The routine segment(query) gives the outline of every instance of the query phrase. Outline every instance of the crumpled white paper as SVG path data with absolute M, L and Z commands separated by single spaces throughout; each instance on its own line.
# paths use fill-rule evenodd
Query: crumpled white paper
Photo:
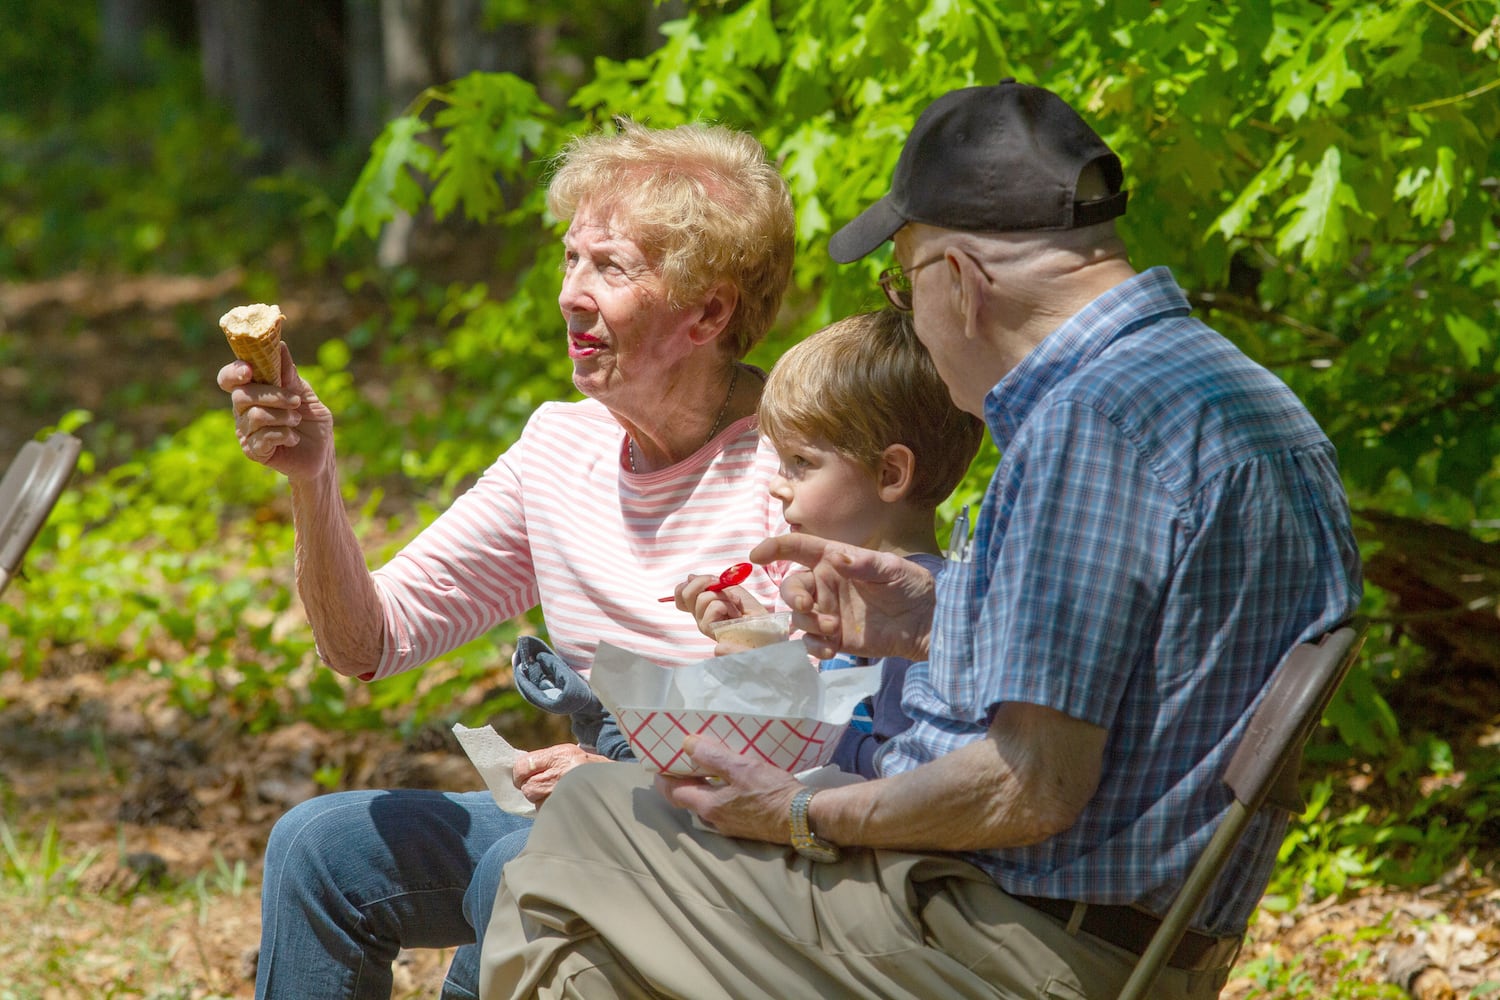
M 705 710 L 810 719 L 838 723 L 846 723 L 859 702 L 875 693 L 880 681 L 879 667 L 851 668 L 820 672 L 809 660 L 802 639 L 794 639 L 674 668 L 664 668 L 605 641 L 599 644 L 588 681 L 604 706 L 617 715 L 620 707 Z
M 880 682 L 880 667 L 868 667 L 819 672 L 798 639 L 701 661 L 674 669 L 663 668 L 622 649 L 601 642 L 594 660 L 589 682 L 604 705 L 615 715 L 636 756 L 647 769 L 670 774 L 703 774 L 683 750 L 686 736 L 697 734 L 717 740 L 734 753 L 754 756 L 794 773 L 828 762 L 858 702 L 874 693 Z
M 524 752 L 516 749 L 488 725 L 473 729 L 456 723 L 452 730 L 466 754 L 482 776 L 496 803 L 503 811 L 517 815 L 530 816 L 535 814 L 536 808 L 513 783 L 513 765 L 517 756 Z

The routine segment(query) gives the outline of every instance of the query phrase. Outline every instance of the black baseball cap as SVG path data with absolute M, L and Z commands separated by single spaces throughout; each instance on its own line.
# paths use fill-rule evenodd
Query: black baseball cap
M 908 222 L 920 222 L 951 230 L 978 232 L 1004 232 L 1072 229 L 1105 221 L 1124 214 L 1128 192 L 1122 190 L 1123 172 L 1119 158 L 1067 103 L 1051 91 L 1007 78 L 996 85 L 956 89 L 936 99 L 919 116 L 898 157 L 890 192 L 833 235 L 828 245 L 831 256 L 840 263 L 852 262 L 875 250 Z M 1076 199 L 1079 174 L 1091 163 L 1100 163 L 1110 194 L 1084 203 Z

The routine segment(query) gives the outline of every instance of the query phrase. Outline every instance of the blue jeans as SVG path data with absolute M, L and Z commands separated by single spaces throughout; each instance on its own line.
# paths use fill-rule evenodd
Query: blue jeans
M 489 792 L 449 793 L 419 790 L 346 791 L 301 802 L 276 822 L 267 845 L 262 897 L 262 931 L 255 995 L 262 1000 L 304 1000 L 309 997 L 389 1000 L 392 987 L 392 963 L 402 947 L 439 948 L 458 946 L 442 991 L 443 999 L 477 998 L 479 953 L 504 864 L 521 852 L 533 821 L 501 812 Z

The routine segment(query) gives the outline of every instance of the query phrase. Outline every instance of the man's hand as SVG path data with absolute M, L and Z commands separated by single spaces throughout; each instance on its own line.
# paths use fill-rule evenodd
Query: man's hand
M 243 453 L 252 460 L 283 474 L 293 481 L 314 479 L 331 467 L 333 452 L 332 414 L 297 372 L 285 342 L 280 345 L 282 365 L 282 385 L 278 387 L 251 382 L 252 367 L 246 362 L 235 359 L 218 372 L 217 383 L 222 390 L 230 394 L 237 435 Z
M 672 804 L 690 810 L 724 835 L 776 843 L 790 843 L 789 814 L 791 799 L 802 786 L 791 774 L 760 759 L 733 753 L 719 742 L 692 734 L 684 739 L 684 750 L 696 767 L 707 772 L 709 777 L 679 777 L 660 775 L 656 777 L 656 786 Z
M 1001 704 L 986 736 L 903 774 L 827 788 L 813 802 L 812 829 L 842 848 L 868 847 L 918 851 L 990 850 L 1039 843 L 1072 826 L 1097 791 L 1108 730 L 1042 706 L 1016 702 Z M 790 774 L 755 757 L 733 754 L 719 743 L 696 735 L 683 740 L 688 757 L 709 777 L 655 777 L 656 788 L 673 804 L 691 811 L 725 835 L 782 844 L 790 843 L 789 814 L 791 798 L 803 786 Z
M 603 756 L 587 752 L 575 744 L 562 744 L 522 754 L 517 757 L 513 766 L 513 782 L 528 800 L 540 807 L 550 795 L 563 775 L 573 768 L 583 763 L 609 760 Z
M 841 652 L 870 656 L 900 656 L 915 660 L 926 659 L 934 605 L 933 576 L 908 559 L 797 533 L 768 538 L 751 550 L 750 559 L 760 565 L 785 559 L 809 568 L 787 576 L 781 587 L 782 597 L 793 611 L 792 628 L 804 630 L 807 650 L 822 660 Z

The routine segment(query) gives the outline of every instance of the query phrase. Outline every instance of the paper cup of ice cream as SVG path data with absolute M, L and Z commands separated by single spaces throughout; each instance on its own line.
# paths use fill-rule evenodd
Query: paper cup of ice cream
M 791 612 L 787 611 L 728 619 L 711 623 L 709 629 L 720 647 L 733 651 L 757 648 L 789 639 Z

